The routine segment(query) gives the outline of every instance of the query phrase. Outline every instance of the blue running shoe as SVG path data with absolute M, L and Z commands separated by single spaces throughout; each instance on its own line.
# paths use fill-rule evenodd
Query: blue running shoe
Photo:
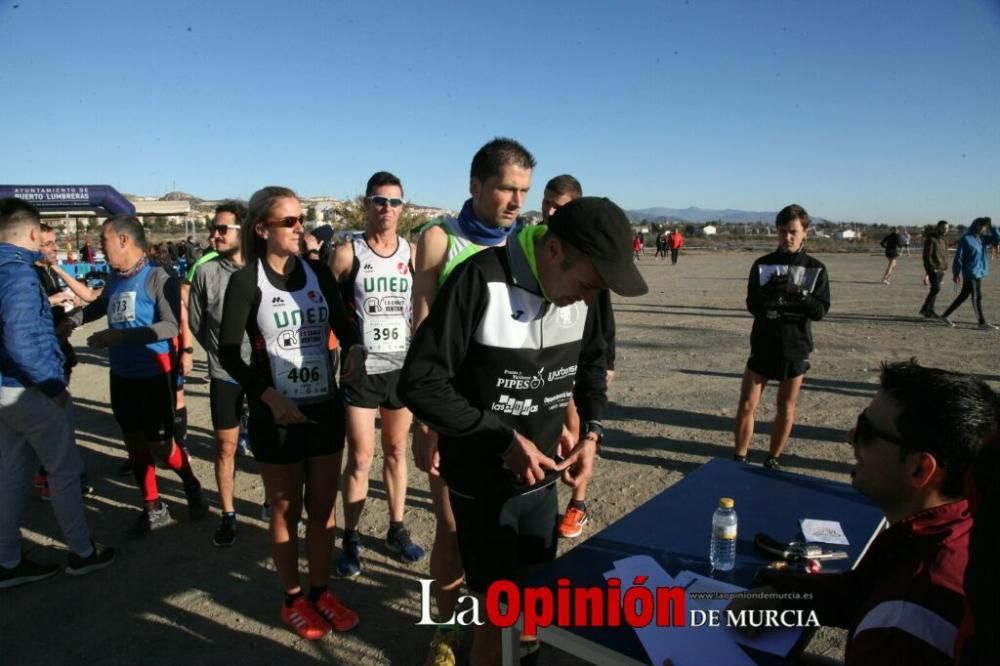
M 353 538 L 343 540 L 341 557 L 337 561 L 335 569 L 338 576 L 345 577 L 353 577 L 361 574 L 360 550 L 361 552 L 360 538 L 356 532 Z
M 387 534 L 385 542 L 387 548 L 392 552 L 398 554 L 403 562 L 410 563 L 415 563 L 423 559 L 426 553 L 421 547 L 413 543 L 407 530 L 404 526 L 394 529 L 390 528 Z

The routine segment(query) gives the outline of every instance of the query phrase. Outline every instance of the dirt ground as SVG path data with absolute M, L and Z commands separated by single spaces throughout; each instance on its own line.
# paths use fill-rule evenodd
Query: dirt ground
M 216 549 L 211 542 L 218 519 L 204 354 L 198 350 L 195 374 L 188 383 L 189 443 L 195 466 L 215 509 L 203 523 L 188 522 L 180 482 L 171 473 L 160 471 L 161 491 L 173 510 L 174 524 L 143 539 L 128 539 L 123 532 L 133 519 L 138 495 L 131 477 L 117 474 L 124 454 L 108 403 L 106 358 L 83 347 L 88 333 L 104 323 L 96 322 L 73 336 L 81 361 L 73 376 L 79 440 L 96 494 L 86 502 L 95 539 L 119 548 L 119 560 L 112 568 L 78 579 L 63 575 L 40 583 L 0 592 L 0 664 L 241 664 L 420 664 L 431 634 L 415 624 L 419 616 L 419 586 L 415 579 L 428 576 L 426 561 L 409 567 L 389 557 L 380 540 L 388 526 L 379 455 L 376 459 L 369 503 L 361 525 L 365 540 L 364 574 L 350 581 L 332 580 L 333 589 L 363 618 L 357 630 L 313 643 L 299 639 L 279 622 L 280 588 L 268 555 L 265 523 L 259 519 L 263 490 L 252 459 L 238 458 L 237 509 L 240 515 L 238 543 L 231 549 Z M 612 387 L 603 454 L 588 496 L 592 520 L 584 535 L 590 536 L 712 458 L 731 455 L 733 419 L 752 325 L 744 306 L 746 272 L 759 251 L 686 252 L 676 267 L 647 255 L 640 263 L 651 290 L 645 297 L 615 300 L 618 329 L 618 376 Z M 903 257 L 891 287 L 880 284 L 885 259 L 877 255 L 817 254 L 831 272 L 833 306 L 827 318 L 814 326 L 816 348 L 783 464 L 790 471 L 848 481 L 852 457 L 843 432 L 874 393 L 880 360 L 917 356 L 922 363 L 977 374 L 1000 389 L 1000 332 L 975 331 L 970 304 L 956 312 L 957 330 L 917 317 L 924 294 L 920 256 Z M 40 560 L 64 560 L 52 511 L 39 498 L 31 498 L 24 533 L 27 549 Z M 434 528 L 426 479 L 412 465 L 407 521 L 415 541 L 429 547 Z M 751 461 L 763 462 L 775 394 L 769 389 L 762 403 Z M 824 630 L 814 640 L 809 650 L 839 657 L 843 648 L 843 633 Z M 987 316 L 1000 322 L 998 279 L 995 274 L 984 281 Z M 546 648 L 541 663 L 572 664 L 576 660 Z M 939 299 L 939 312 L 954 298 L 949 281 Z

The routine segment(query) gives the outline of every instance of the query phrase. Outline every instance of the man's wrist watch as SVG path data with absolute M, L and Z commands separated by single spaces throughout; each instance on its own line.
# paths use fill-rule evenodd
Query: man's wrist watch
M 586 422 L 584 425 L 584 438 L 590 435 L 594 435 L 598 444 L 603 438 L 603 426 L 601 422 L 592 420 Z
M 182 352 L 188 354 L 193 354 L 194 352 L 194 348 L 192 347 L 186 347 L 181 349 Z

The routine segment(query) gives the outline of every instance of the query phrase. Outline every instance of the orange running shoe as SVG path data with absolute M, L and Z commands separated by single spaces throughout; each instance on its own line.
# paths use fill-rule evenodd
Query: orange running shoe
M 589 521 L 588 513 L 575 507 L 569 506 L 564 515 L 558 529 L 559 536 L 562 538 L 576 538 L 582 533 L 584 525 Z
M 317 640 L 323 638 L 330 630 L 330 626 L 304 596 L 300 596 L 293 602 L 292 607 L 282 604 L 281 616 L 282 620 L 297 632 L 300 637 L 309 640 Z
M 345 632 L 351 630 L 359 624 L 359 617 L 356 612 L 344 606 L 336 596 L 327 589 L 321 595 L 314 604 L 316 611 L 338 632 Z

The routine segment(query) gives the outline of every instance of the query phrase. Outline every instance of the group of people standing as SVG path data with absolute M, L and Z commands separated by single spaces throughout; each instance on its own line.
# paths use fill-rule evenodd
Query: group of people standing
M 632 260 L 631 231 L 624 211 L 607 199 L 586 196 L 573 176 L 554 177 L 545 191 L 542 226 L 515 225 L 530 187 L 535 158 L 515 140 L 498 138 L 482 147 L 472 160 L 469 198 L 458 216 L 426 229 L 415 249 L 396 230 L 405 201 L 401 180 L 387 171 L 374 174 L 365 188 L 365 233 L 323 259 L 303 227 L 301 203 L 292 189 L 266 186 L 244 204 L 228 201 L 217 208 L 210 236 L 216 252 L 182 278 L 148 257 L 145 231 L 134 216 L 111 217 L 101 226 L 101 243 L 112 273 L 102 293 L 58 325 L 62 338 L 83 323 L 105 316 L 108 327 L 89 336 L 86 344 L 109 352 L 111 408 L 122 434 L 142 503 L 131 534 L 148 535 L 173 521 L 156 485 L 155 461 L 174 471 L 183 482 L 190 520 L 204 518 L 209 508 L 178 429 L 176 401 L 196 338 L 207 352 L 221 519 L 212 541 L 227 548 L 237 542 L 233 461 L 243 401 L 247 402 L 249 447 L 259 466 L 270 511 L 271 552 L 284 595 L 279 617 L 304 639 L 355 627 L 360 618 L 329 590 L 329 573 L 350 577 L 363 571 L 361 520 L 374 452 L 376 416 L 380 418 L 389 518 L 386 546 L 408 564 L 426 556 L 404 527 L 407 441 L 414 413 L 421 420 L 413 443 L 417 465 L 430 475 L 438 526 L 430 558 L 439 618 L 451 617 L 462 581 L 480 594 L 495 580 L 515 578 L 555 556 L 555 537 L 579 535 L 586 522 L 586 485 L 592 473 L 613 359 L 614 328 L 609 289 L 629 297 L 647 290 Z M 47 468 L 52 500 L 72 554 L 68 573 L 88 573 L 114 561 L 114 549 L 91 542 L 80 500 L 82 465 L 76 449 L 69 395 L 51 314 L 25 302 L 36 318 L 31 331 L 3 328 L 2 517 L 0 521 L 0 587 L 18 585 L 54 575 L 62 568 L 35 562 L 19 553 L 26 461 L 40 458 Z M 41 242 L 39 213 L 27 201 L 5 200 L 0 222 L 2 269 L 16 271 L 17 296 L 3 295 L 3 308 L 43 297 L 33 267 Z M 487 626 L 477 631 L 472 650 L 474 664 L 499 660 L 499 633 Z M 346 522 L 340 557 L 333 563 L 335 499 L 342 488 Z M 459 632 L 443 629 L 432 642 L 433 658 L 453 659 Z M 572 488 L 572 499 L 561 520 L 557 510 L 555 484 L 560 478 Z M 306 586 L 299 571 L 298 526 L 305 510 Z M 45 348 L 51 339 L 50 363 L 21 352 Z M 44 434 L 22 421 L 45 422 Z
M 684 243 L 684 239 L 678 228 L 674 228 L 668 232 L 661 232 L 657 235 L 656 242 L 656 252 L 655 257 L 665 260 L 669 251 L 672 265 L 676 265 L 678 260 L 680 250 Z

